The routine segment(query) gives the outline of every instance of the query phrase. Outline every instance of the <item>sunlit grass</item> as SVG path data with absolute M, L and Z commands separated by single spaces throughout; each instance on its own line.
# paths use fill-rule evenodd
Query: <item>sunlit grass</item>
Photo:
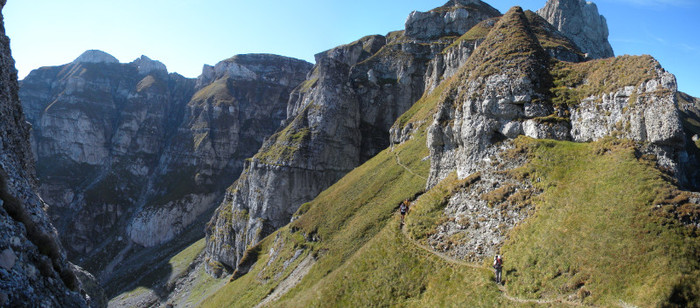
M 541 179 L 539 186 L 545 190 L 536 203 L 535 215 L 513 231 L 502 251 L 505 256 L 509 290 L 526 297 L 537 297 L 561 293 L 573 293 L 589 302 L 605 306 L 618 304 L 620 300 L 644 306 L 654 306 L 669 302 L 675 288 L 698 288 L 700 242 L 689 228 L 653 212 L 652 202 L 660 192 L 671 186 L 651 164 L 637 159 L 631 143 L 607 140 L 591 144 L 530 140 L 532 161 L 526 166 L 534 177 Z M 688 282 L 686 277 L 695 277 L 695 282 Z

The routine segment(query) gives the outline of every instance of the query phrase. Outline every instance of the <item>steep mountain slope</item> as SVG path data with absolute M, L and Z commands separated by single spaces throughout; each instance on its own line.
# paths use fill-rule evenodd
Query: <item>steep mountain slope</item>
M 242 170 L 243 160 L 253 155 L 265 138 L 275 131 L 284 117 L 287 100 L 292 89 L 304 79 L 312 66 L 304 61 L 271 55 L 241 55 L 223 61 L 212 67 L 206 65 L 198 81 L 175 74 L 168 74 L 165 65 L 144 56 L 129 64 L 121 64 L 108 54 L 98 51 L 88 51 L 72 63 L 56 67 L 46 67 L 33 71 L 21 84 L 20 94 L 29 120 L 33 125 L 33 145 L 36 150 L 41 194 L 51 206 L 50 212 L 73 259 L 99 274 L 103 283 L 109 283 L 119 262 L 139 263 L 130 257 L 138 258 L 140 247 L 156 247 L 168 242 L 189 228 L 200 228 L 223 197 L 224 190 Z
M 38 305 L 45 307 L 87 307 L 85 300 L 79 293 L 81 284 L 67 259 L 56 232 L 45 211 L 45 204 L 36 194 L 36 178 L 34 172 L 34 164 L 29 141 L 29 133 L 30 127 L 25 120 L 18 96 L 17 72 L 11 54 L 9 41 L 0 16 L 0 84 L 2 88 L 0 92 L 0 141 L 0 306 L 11 307 Z M 4 6 L 6 1 L 2 0 L 0 4 L 0 11 Z
M 427 13 L 413 13 L 407 20 L 406 31 L 393 32 L 385 36 L 368 36 L 357 41 L 316 55 L 316 65 L 308 79 L 294 91 L 290 100 L 285 128 L 266 140 L 261 149 L 247 164 L 243 174 L 230 189 L 207 228 L 207 265 L 210 272 L 220 276 L 224 271 L 236 268 L 246 248 L 285 224 L 300 205 L 310 200 L 345 174 L 389 145 L 389 129 L 396 118 L 408 109 L 422 94 L 425 88 L 437 83 L 450 64 L 455 65 L 454 58 L 450 56 L 436 69 L 440 73 L 427 73 L 430 61 L 468 29 L 479 22 L 499 15 L 496 10 L 481 1 L 454 0 Z M 464 56 L 455 55 L 457 61 Z
M 391 145 L 298 209 L 291 222 L 254 245 L 249 245 L 242 255 L 233 280 L 205 302 L 205 306 L 376 306 L 528 306 L 534 303 L 556 305 L 698 306 L 700 278 L 700 194 L 679 190 L 693 183 L 687 169 L 692 163 L 683 122 L 689 123 L 697 109 L 690 97 L 680 104 L 674 78 L 649 56 L 629 56 L 578 63 L 563 62 L 550 57 L 529 13 L 515 7 L 488 28 L 481 42 L 452 77 L 446 78 L 394 122 Z M 504 254 L 506 283 L 502 288 L 490 282 L 489 260 L 494 253 Z M 404 227 L 395 213 L 399 201 L 414 199 Z
M 251 161 L 241 177 L 230 189 L 207 230 L 208 269 L 218 275 L 225 269 L 234 269 L 247 246 L 255 243 L 263 236 L 285 224 L 296 209 L 353 167 L 388 145 L 390 138 L 399 138 L 403 132 L 393 130 L 387 134 L 392 122 L 427 90 L 433 90 L 440 81 L 453 75 L 499 20 L 497 11 L 481 1 L 451 1 L 443 6 L 426 13 L 413 12 L 407 20 L 405 32 L 392 32 L 385 37 L 371 36 L 317 55 L 317 64 L 311 76 L 292 96 L 288 110 L 287 127 L 270 138 Z M 536 14 L 529 12 L 526 16 L 542 49 L 554 58 L 570 61 L 582 61 L 583 55 L 571 41 Z

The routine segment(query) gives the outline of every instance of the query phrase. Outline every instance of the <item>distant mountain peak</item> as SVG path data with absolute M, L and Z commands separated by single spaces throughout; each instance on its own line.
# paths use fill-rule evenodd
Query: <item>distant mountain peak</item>
M 445 5 L 426 12 L 413 11 L 408 17 L 405 23 L 405 34 L 409 37 L 420 40 L 430 40 L 445 36 L 460 36 L 482 20 L 501 15 L 499 11 L 487 4 L 479 0 L 450 0 Z
M 136 65 L 140 75 L 146 75 L 154 71 L 159 72 L 165 72 L 167 75 L 167 68 L 161 61 L 153 60 L 143 54 L 142 56 L 134 60 L 132 64 Z
M 450 0 L 449 2 L 444 5 L 445 6 L 453 6 L 462 5 L 477 4 L 481 2 L 482 1 L 476 0 Z
M 72 62 L 77 63 L 119 63 L 119 60 L 113 56 L 103 51 L 99 50 L 87 50 Z

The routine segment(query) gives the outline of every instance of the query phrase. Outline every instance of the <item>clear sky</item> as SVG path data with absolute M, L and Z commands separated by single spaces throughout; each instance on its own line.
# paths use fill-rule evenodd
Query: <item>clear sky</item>
M 123 62 L 130 62 L 143 54 L 165 63 L 170 72 L 177 72 L 188 77 L 199 76 L 203 64 L 214 64 L 235 54 L 250 53 L 271 53 L 303 59 L 313 63 L 314 54 L 339 45 L 351 42 L 365 35 L 380 34 L 402 29 L 407 15 L 414 10 L 425 11 L 444 4 L 448 0 L 354 0 L 348 1 L 326 0 L 268 0 L 264 1 L 240 0 L 9 0 L 3 11 L 6 30 L 21 79 L 32 70 L 41 66 L 58 65 L 70 62 L 87 49 L 100 49 L 113 55 Z M 607 19 L 610 34 L 609 39 L 616 55 L 629 54 L 635 55 L 649 54 L 657 58 L 664 68 L 677 76 L 680 90 L 700 98 L 700 0 L 595 0 L 599 10 Z M 503 13 L 515 4 L 533 11 L 543 6 L 547 0 L 484 0 Z

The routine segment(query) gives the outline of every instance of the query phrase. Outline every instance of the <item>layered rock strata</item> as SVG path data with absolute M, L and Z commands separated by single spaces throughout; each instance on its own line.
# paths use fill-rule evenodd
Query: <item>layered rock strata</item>
M 50 212 L 72 257 L 91 269 L 103 271 L 100 276 L 103 280 L 109 278 L 111 270 L 140 246 L 150 247 L 169 242 L 203 215 L 211 215 L 211 210 L 223 197 L 224 190 L 242 170 L 243 160 L 253 155 L 265 137 L 270 135 L 285 117 L 286 103 L 292 89 L 304 79 L 312 65 L 303 61 L 272 55 L 241 55 L 223 61 L 213 67 L 205 66 L 199 80 L 188 79 L 168 71 L 164 64 L 144 56 L 130 63 L 123 64 L 109 60 L 111 56 L 99 51 L 88 51 L 73 62 L 62 66 L 41 68 L 32 72 L 22 81 L 20 95 L 33 127 L 33 143 L 38 161 L 41 194 L 52 206 Z

